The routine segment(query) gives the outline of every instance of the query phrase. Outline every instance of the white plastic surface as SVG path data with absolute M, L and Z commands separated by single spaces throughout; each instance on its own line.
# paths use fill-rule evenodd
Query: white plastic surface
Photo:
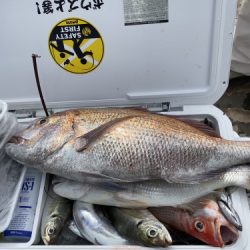
M 21 187 L 22 187 L 22 185 L 26 171 L 26 167 L 25 169 L 24 167 L 21 173 L 20 177 L 16 186 L 15 191 L 13 195 L 13 200 L 15 200 L 16 202 L 13 203 L 13 206 L 11 206 L 9 211 L 8 212 L 6 216 L 8 218 L 5 221 L 5 223 L 0 225 L 0 232 L 3 232 L 9 225 L 11 221 L 12 217 L 14 213 L 16 203 L 18 199 Z
M 0 98 L 5 99 L 12 109 L 33 108 L 40 106 L 34 75 L 31 54 L 36 53 L 42 57 L 37 60 L 42 87 L 48 107 L 70 107 L 116 105 L 131 105 L 149 103 L 171 102 L 171 106 L 181 106 L 185 104 L 212 104 L 220 97 L 227 87 L 229 73 L 234 24 L 234 19 L 236 12 L 236 0 L 169 0 L 169 23 L 164 23 L 124 26 L 123 0 L 105 0 L 100 10 L 91 10 L 87 11 L 80 8 L 68 13 L 69 5 L 66 0 L 64 13 L 54 10 L 53 14 L 37 14 L 36 2 L 40 3 L 40 9 L 43 1 L 5 0 L 1 2 L 1 17 L 4 22 L 1 28 L 0 54 L 2 62 L 0 70 L 1 80 L 1 89 Z M 105 51 L 103 60 L 97 69 L 87 74 L 78 75 L 65 71 L 56 64 L 49 52 L 48 43 L 49 34 L 55 24 L 68 17 L 77 17 L 85 19 L 95 26 L 103 36 Z
M 201 106 L 184 106 L 184 110 L 182 111 L 167 113 L 171 115 L 186 116 L 195 119 L 200 119 L 209 118 L 213 123 L 217 131 L 223 138 L 228 139 L 237 139 L 233 130 L 232 125 L 228 117 L 221 111 L 213 106 L 209 105 L 210 106 L 205 105 Z M 42 211 L 44 203 L 44 191 L 45 175 L 44 177 L 41 186 L 39 194 L 38 205 L 36 212 L 36 216 L 34 226 L 34 231 L 32 235 L 32 239 L 26 244 L 22 243 L 10 244 L 0 244 L 0 248 L 4 249 L 9 248 L 14 250 L 18 248 L 37 249 L 70 249 L 68 250 L 77 249 L 117 249 L 117 246 L 49 246 L 30 246 L 32 243 L 37 242 L 40 236 L 40 218 Z M 239 188 L 233 195 L 232 198 L 234 207 L 242 220 L 243 230 L 240 234 L 238 241 L 233 245 L 228 246 L 223 249 L 227 250 L 248 250 L 249 238 L 249 229 L 250 229 L 248 221 L 245 219 L 249 217 L 250 213 L 246 194 L 244 190 Z M 189 245 L 191 246 L 182 245 L 184 246 L 172 246 L 167 249 L 174 250 L 208 250 L 217 249 L 210 246 L 195 246 Z M 142 249 L 142 247 L 132 246 L 130 249 Z M 119 246 L 119 249 L 128 249 L 128 246 Z M 25 121 L 29 121 L 33 119 L 28 119 Z M 143 249 L 149 249 L 148 247 Z
M 28 248 L 32 245 L 34 244 L 38 244 L 40 240 L 40 224 L 43 208 L 45 200 L 45 195 L 44 191 L 46 178 L 46 174 L 43 174 L 42 177 L 40 189 L 38 195 L 37 193 L 38 197 L 37 207 L 36 209 L 34 221 L 32 233 L 30 240 L 27 242 L 0 242 L 0 249 L 16 249 L 23 248 L 27 249 Z
M 48 107 L 58 108 L 88 106 L 121 105 L 131 105 L 149 103 L 171 102 L 171 106 L 182 106 L 186 104 L 212 104 L 222 95 L 227 86 L 229 72 L 234 22 L 234 18 L 236 11 L 236 0 L 169 0 L 169 23 L 128 26 L 124 27 L 123 6 L 122 0 L 104 0 L 104 7 L 99 11 L 84 11 L 80 9 L 70 12 L 37 15 L 35 1 L 3 0 L 1 7 L 2 11 L 1 18 L 6 21 L 1 28 L 2 34 L 0 44 L 1 59 L 3 63 L 0 69 L 1 83 L 0 99 L 5 99 L 9 104 L 11 109 L 32 108 L 41 107 L 36 87 L 31 57 L 32 52 L 42 56 L 38 61 L 39 72 L 45 99 Z M 62 19 L 74 16 L 85 19 L 94 25 L 100 32 L 104 40 L 105 52 L 103 61 L 95 71 L 82 75 L 76 75 L 63 70 L 53 61 L 48 48 L 48 37 L 53 26 Z M 35 249 L 118 249 L 114 246 L 55 246 L 51 247 L 39 246 L 30 246 L 40 238 L 40 219 L 43 207 L 43 202 L 45 177 L 44 175 L 40 189 L 32 239 L 27 243 L 20 243 L 0 244 L 0 248 L 16 249 L 20 248 Z M 193 117 L 209 116 L 218 126 L 218 130 L 224 138 L 233 139 L 234 135 L 230 121 L 222 112 L 211 106 L 184 106 L 184 111 L 172 113 L 178 115 L 187 115 Z M 248 218 L 249 212 L 246 195 L 240 188 L 233 196 L 233 203 L 241 218 Z M 239 250 L 247 249 L 249 227 L 246 220 L 242 219 L 243 230 L 238 241 L 233 245 L 224 249 Z M 182 250 L 214 249 L 209 246 L 173 246 L 167 249 Z M 128 247 L 119 246 L 119 249 L 128 249 Z
M 40 240 L 40 223 L 43 209 L 46 195 L 45 191 L 46 183 L 46 174 L 42 174 L 41 182 L 38 195 L 37 206 L 35 210 L 35 215 L 32 233 L 30 240 L 27 242 L 0 242 L 0 249 L 10 249 L 27 248 L 33 244 L 38 244 Z M 35 119 L 27 119 L 22 121 L 22 122 L 26 123 L 30 122 Z M 19 189 L 21 189 L 22 181 Z M 15 208 L 14 206 L 13 210 L 13 212 Z M 24 171 L 24 175 L 25 177 L 25 173 Z M 19 190 L 18 193 L 19 195 Z M 17 197 L 18 199 L 18 194 Z
M 13 189 L 13 193 L 10 193 L 8 194 L 13 196 L 8 198 L 13 199 L 13 206 L 11 206 L 6 215 L 5 220 L 0 226 L 0 232 L 3 232 L 8 226 L 10 222 L 14 212 L 16 203 L 17 202 L 20 191 L 20 189 L 22 185 L 26 171 L 26 169 L 24 166 L 21 172 L 20 170 L 20 176 L 18 182 L 17 181 L 14 191 Z M 1 120 L 4 119 L 4 115 L 5 117 L 7 110 L 8 112 L 8 107 L 7 103 L 6 103 L 1 100 L 0 101 L 0 122 L 1 124 Z M 9 171 L 10 168 L 8 166 L 7 170 Z M 3 190 L 0 191 L 3 192 Z M 1 174 L 1 170 L 0 172 Z

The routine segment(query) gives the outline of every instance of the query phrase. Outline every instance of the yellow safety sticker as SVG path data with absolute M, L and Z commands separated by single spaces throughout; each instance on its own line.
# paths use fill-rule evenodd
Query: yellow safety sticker
M 52 56 L 56 63 L 62 68 L 72 73 L 81 74 L 89 73 L 98 67 L 101 62 L 103 58 L 104 52 L 104 45 L 103 40 L 100 34 L 96 28 L 91 24 L 85 20 L 78 18 L 67 18 L 57 23 L 52 30 L 49 36 L 49 49 Z

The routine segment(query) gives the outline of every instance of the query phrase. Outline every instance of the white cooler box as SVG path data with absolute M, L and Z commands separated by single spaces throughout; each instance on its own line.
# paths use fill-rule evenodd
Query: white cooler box
M 28 122 L 34 118 L 44 116 L 35 81 L 31 55 L 35 53 L 42 57 L 37 59 L 43 94 L 49 111 L 55 112 L 63 109 L 84 107 L 141 106 L 157 112 L 185 116 L 196 119 L 208 118 L 214 125 L 221 136 L 227 139 L 238 139 L 228 118 L 213 105 L 223 94 L 228 84 L 236 8 L 236 0 L 119 0 L 58 1 L 38 0 L 31 1 L 5 0 L 2 3 L 2 20 L 0 49 L 2 62 L 0 70 L 1 82 L 0 98 L 7 102 L 10 110 L 14 110 L 20 122 Z M 0 243 L 0 248 L 5 249 L 25 248 L 30 249 L 74 249 L 117 248 L 117 246 L 38 246 L 40 231 L 40 220 L 45 197 L 44 189 L 45 175 L 38 196 L 38 205 L 30 242 Z M 238 189 L 233 195 L 233 203 L 242 220 L 243 230 L 237 243 L 224 248 L 237 250 L 250 249 L 248 239 L 250 235 L 248 218 L 250 213 L 245 190 Z M 169 249 L 214 249 L 210 246 L 180 246 L 170 246 Z

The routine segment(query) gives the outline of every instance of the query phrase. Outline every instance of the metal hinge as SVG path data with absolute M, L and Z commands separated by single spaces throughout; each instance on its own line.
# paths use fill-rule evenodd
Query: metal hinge
M 141 105 L 145 108 L 151 111 L 156 112 L 170 112 L 171 110 L 170 102 L 164 102 L 160 103 L 154 103 Z
M 171 106 L 171 103 L 169 102 L 161 102 L 163 103 L 159 103 L 149 104 L 143 105 L 143 107 L 151 111 L 156 112 L 168 112 L 179 111 L 183 111 L 183 107 L 182 106 L 176 107 Z
M 170 112 L 171 110 L 170 102 L 163 102 L 162 105 L 162 112 Z

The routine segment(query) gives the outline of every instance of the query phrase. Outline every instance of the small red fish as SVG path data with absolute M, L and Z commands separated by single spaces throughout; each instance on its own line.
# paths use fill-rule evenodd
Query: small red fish
M 172 227 L 185 232 L 190 235 L 210 245 L 217 247 L 223 247 L 230 244 L 236 242 L 239 237 L 239 233 L 235 226 L 228 222 L 221 212 L 217 202 L 212 199 L 204 199 L 194 202 L 189 208 L 189 206 L 181 208 L 169 207 L 150 208 L 149 210 L 162 222 Z

